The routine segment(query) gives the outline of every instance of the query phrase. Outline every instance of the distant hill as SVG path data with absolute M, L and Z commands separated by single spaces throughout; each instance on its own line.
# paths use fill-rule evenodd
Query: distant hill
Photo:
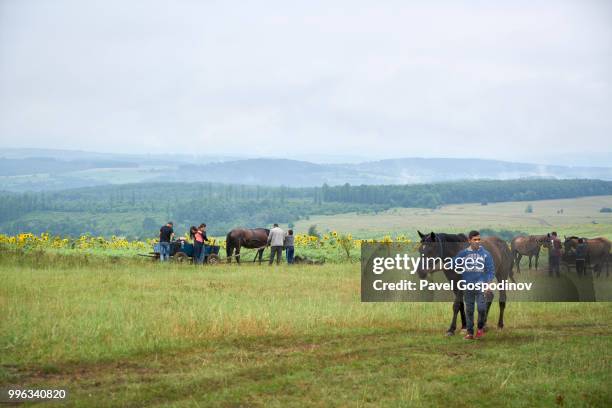
M 586 167 L 507 162 L 495 160 L 438 158 L 404 158 L 356 163 L 324 164 L 296 160 L 263 158 L 239 159 L 229 157 L 176 155 L 126 155 L 38 149 L 8 149 L 0 153 L 0 190 L 15 191 L 43 191 L 88 186 L 145 182 L 213 182 L 250 185 L 306 187 L 310 186 L 350 184 L 354 185 L 407 184 L 480 179 L 502 180 L 524 178 L 553 179 L 591 179 L 612 180 L 612 167 Z

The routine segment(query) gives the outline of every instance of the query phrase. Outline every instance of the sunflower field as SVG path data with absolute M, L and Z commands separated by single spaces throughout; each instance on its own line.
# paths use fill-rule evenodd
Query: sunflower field
M 129 240 L 124 237 L 113 236 L 109 238 L 87 234 L 76 237 L 66 237 L 46 232 L 38 235 L 31 233 L 22 233 L 15 235 L 0 234 L 0 248 L 10 250 L 41 250 L 47 252 L 72 253 L 89 253 L 131 256 L 150 253 L 157 239 L 141 240 Z M 296 254 L 301 254 L 310 258 L 329 261 L 358 260 L 361 246 L 364 242 L 394 243 L 411 244 L 412 240 L 403 235 L 394 236 L 387 235 L 377 239 L 369 239 L 355 238 L 350 234 L 344 234 L 337 231 L 332 231 L 320 235 L 296 234 L 294 240 Z M 225 248 L 225 238 L 209 237 L 210 243 Z M 253 251 L 243 249 L 242 253 L 247 257 Z M 189 242 L 189 236 L 182 237 Z

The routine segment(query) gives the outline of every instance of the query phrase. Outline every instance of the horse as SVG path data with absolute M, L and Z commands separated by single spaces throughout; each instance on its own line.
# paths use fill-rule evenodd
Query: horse
M 261 263 L 264 250 L 266 246 L 270 230 L 262 228 L 249 229 L 243 228 L 234 228 L 226 235 L 226 248 L 227 262 L 230 263 L 235 250 L 235 256 L 237 263 L 240 263 L 240 251 L 242 247 L 253 249 L 258 249 L 253 262 L 259 257 L 259 262 Z
M 606 264 L 606 277 L 609 277 L 609 266 L 608 262 L 610 257 L 610 251 L 612 246 L 611 241 L 603 237 L 598 237 L 596 238 L 583 238 L 587 246 L 587 263 L 593 266 L 593 272 L 597 272 L 597 277 L 601 276 L 601 270 L 603 265 Z M 564 244 L 564 251 L 567 257 L 568 255 L 575 251 L 579 238 L 575 236 L 565 237 Z
M 440 257 L 444 260 L 448 257 L 454 258 L 460 251 L 468 246 L 468 237 L 464 234 L 457 234 L 437 233 L 423 234 L 417 231 L 421 239 L 419 251 L 422 256 L 428 258 Z M 499 237 L 492 236 L 481 238 L 481 245 L 492 255 L 495 268 L 495 276 L 498 282 L 509 279 L 514 282 L 513 269 L 514 260 L 506 242 Z M 453 283 L 455 297 L 453 305 L 453 317 L 446 335 L 451 336 L 455 334 L 458 313 L 461 317 L 462 331 L 466 328 L 465 306 L 463 300 L 463 291 L 457 289 L 457 283 L 461 278 L 461 274 L 456 273 L 453 269 L 442 268 L 441 264 L 436 262 L 441 268 L 424 269 L 422 262 L 417 270 L 420 278 L 426 278 L 428 273 L 432 273 L 441 269 L 449 281 Z M 506 303 L 506 290 L 500 290 L 499 306 L 500 310 L 498 325 L 500 329 L 504 327 L 504 314 Z M 492 293 L 486 297 L 486 305 L 485 326 L 493 298 Z
M 520 262 L 523 256 L 528 256 L 529 260 L 529 270 L 532 266 L 532 257 L 535 257 L 535 269 L 538 270 L 538 263 L 541 247 L 545 245 L 547 239 L 547 235 L 530 235 L 528 236 L 518 236 L 513 238 L 511 242 L 511 250 L 513 257 L 514 263 L 516 266 L 518 274 L 520 271 Z

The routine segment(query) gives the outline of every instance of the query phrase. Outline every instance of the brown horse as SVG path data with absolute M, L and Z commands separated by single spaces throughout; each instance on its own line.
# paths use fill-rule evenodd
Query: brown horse
M 520 271 L 520 262 L 523 256 L 528 256 L 529 262 L 529 270 L 532 266 L 532 258 L 535 257 L 535 269 L 538 270 L 538 261 L 541 247 L 547 242 L 547 235 L 530 235 L 528 236 L 518 236 L 513 238 L 511 242 L 511 250 L 518 274 Z
M 423 234 L 417 231 L 421 239 L 419 250 L 423 257 L 430 258 L 439 257 L 443 259 L 449 257 L 455 257 L 460 251 L 468 246 L 468 237 L 464 234 L 455 234 L 437 233 Z M 495 276 L 498 282 L 509 279 L 514 281 L 513 272 L 513 261 L 512 254 L 506 242 L 495 236 L 483 237 L 480 244 L 492 255 L 495 268 Z M 446 336 L 455 335 L 457 316 L 460 312 L 462 324 L 462 330 L 466 328 L 465 306 L 463 300 L 463 292 L 457 289 L 457 283 L 462 277 L 453 270 L 443 269 L 446 278 L 453 283 L 455 298 L 453 305 L 453 317 Z M 499 306 L 500 312 L 498 323 L 499 328 L 504 328 L 504 314 L 506 302 L 506 290 L 500 290 Z M 427 274 L 437 270 L 426 270 L 420 266 L 417 272 L 421 278 L 426 278 Z M 486 311 L 487 318 L 494 296 L 486 296 L 486 302 L 487 306 Z
M 242 247 L 253 249 L 258 249 L 253 262 L 259 257 L 259 262 L 261 262 L 263 254 L 267 241 L 270 230 L 262 228 L 249 229 L 243 228 L 234 228 L 226 235 L 226 246 L 227 262 L 231 264 L 231 259 L 234 255 L 238 264 L 240 261 L 240 251 Z
M 593 267 L 593 272 L 597 272 L 598 278 L 601 274 L 601 270 L 604 264 L 606 267 L 606 277 L 609 277 L 609 266 L 608 262 L 610 257 L 610 251 L 612 246 L 611 241 L 603 237 L 591 238 L 593 239 L 584 238 L 584 240 L 587 245 L 587 264 L 592 265 Z M 579 238 L 575 236 L 566 237 L 564 243 L 564 251 L 566 256 L 568 256 L 575 251 Z

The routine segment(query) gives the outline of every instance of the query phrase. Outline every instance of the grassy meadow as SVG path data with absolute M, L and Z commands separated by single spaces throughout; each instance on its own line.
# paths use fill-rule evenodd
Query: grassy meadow
M 341 247 L 323 239 L 297 247 L 296 254 L 327 260 L 324 265 L 271 266 L 251 264 L 254 251 L 244 251 L 243 264 L 198 267 L 176 263 L 160 264 L 135 255 L 150 251 L 147 246 L 112 241 L 108 249 L 90 248 L 88 239 L 75 246 L 3 244 L 0 249 L 0 388 L 12 385 L 22 388 L 66 388 L 70 394 L 67 401 L 55 405 L 91 407 L 310 406 L 392 406 L 401 407 L 460 406 L 551 406 L 612 407 L 612 303 L 525 303 L 508 301 L 504 330 L 492 328 L 482 340 L 467 342 L 460 333 L 453 337 L 443 336 L 450 322 L 451 305 L 447 303 L 360 303 L 359 248 L 355 245 L 348 260 Z M 612 239 L 612 214 L 599 213 L 599 208 L 612 206 L 612 196 L 567 200 L 446 206 L 436 210 L 396 209 L 374 215 L 354 214 L 312 217 L 295 225 L 298 235 L 315 223 L 319 232 L 338 231 L 363 238 L 414 237 L 417 231 L 466 231 L 473 228 L 541 233 L 556 230 L 562 235 L 605 236 Z M 540 270 L 523 273 L 545 273 L 547 260 L 543 253 Z M 490 322 L 498 320 L 498 304 L 491 308 Z M 524 213 L 527 205 L 532 203 L 533 213 Z
M 519 231 L 534 234 L 540 234 L 556 230 L 561 235 L 575 235 L 591 237 L 602 236 L 612 239 L 612 213 L 600 213 L 602 207 L 612 207 L 612 196 L 598 196 L 571 199 L 491 203 L 485 206 L 479 203 L 442 206 L 438 209 L 408 208 L 397 208 L 374 214 L 363 214 L 351 213 L 327 216 L 323 215 L 313 216 L 306 220 L 299 221 L 294 225 L 297 231 L 307 230 L 310 225 L 317 225 L 319 230 L 351 231 L 355 236 L 368 236 L 385 234 L 392 231 L 416 238 L 416 231 L 461 232 L 465 233 L 471 229 L 483 229 Z M 533 213 L 525 213 L 526 207 L 531 204 Z M 557 212 L 562 209 L 562 213 Z
M 445 337 L 451 306 L 445 303 L 361 303 L 359 263 L 295 266 L 221 265 L 198 268 L 191 265 L 169 264 L 161 265 L 140 259 L 83 257 L 52 254 L 30 257 L 15 253 L 1 253 L 0 266 L 0 386 L 68 388 L 67 406 L 316 406 L 610 406 L 612 402 L 611 379 L 612 303 L 508 303 L 505 330 L 491 329 L 483 340 L 467 342 L 461 336 Z M 491 319 L 497 319 L 498 307 L 493 305 Z

